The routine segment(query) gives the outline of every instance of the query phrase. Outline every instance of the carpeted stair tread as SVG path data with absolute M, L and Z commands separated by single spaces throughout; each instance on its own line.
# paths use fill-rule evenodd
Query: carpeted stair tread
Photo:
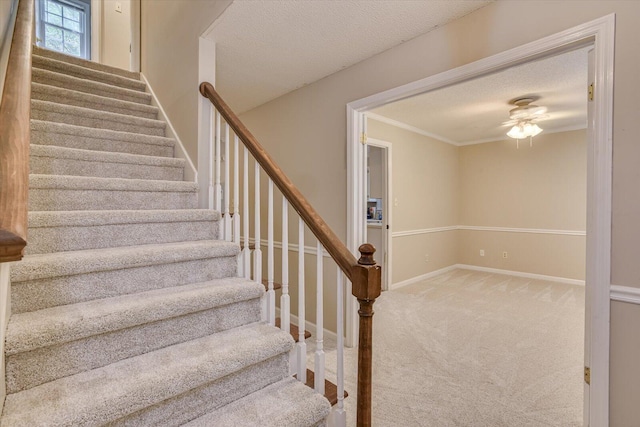
M 102 211 L 98 210 L 84 211 L 32 211 L 28 213 L 29 223 L 29 244 L 24 251 L 26 255 L 46 253 L 161 243 L 217 239 L 220 215 L 217 211 L 192 209 L 176 209 L 174 210 L 128 210 Z
M 179 209 L 175 210 L 130 210 L 108 211 L 33 211 L 28 213 L 29 229 L 45 227 L 90 226 L 99 226 L 121 224 L 128 224 L 197 221 L 218 221 L 221 217 L 220 212 L 206 209 Z
M 217 410 L 196 419 L 186 424 L 185 427 L 236 426 L 251 427 L 278 427 L 287 426 L 306 427 L 316 426 L 328 416 L 331 409 L 329 402 L 321 395 L 293 378 L 286 378 L 233 402 Z
M 95 81 L 120 87 L 141 91 L 145 91 L 146 84 L 138 79 L 134 79 L 111 73 L 85 67 L 68 62 L 48 57 L 32 55 L 32 68 L 43 69 L 60 73 L 87 80 Z
M 143 266 L 148 266 L 217 257 L 227 257 L 236 256 L 239 252 L 238 246 L 230 242 L 218 240 L 195 241 L 110 248 L 63 252 L 56 253 L 25 256 L 21 262 L 13 265 L 11 271 L 11 281 L 15 282 L 104 271 L 120 270 Z
M 124 152 L 125 153 L 169 157 L 173 157 L 175 140 L 171 138 L 110 130 L 106 129 L 98 129 L 55 122 L 35 120 L 31 119 L 31 144 L 62 146 L 67 147 L 98 151 Z
M 102 425 L 222 378 L 258 363 L 283 354 L 292 348 L 293 342 L 288 334 L 265 324 L 253 324 L 172 346 L 117 362 L 107 366 L 60 379 L 20 392 L 8 395 L 5 402 L 2 425 L 13 426 L 55 425 Z
M 31 100 L 31 118 L 38 120 L 43 120 L 70 124 L 80 126 L 151 135 L 160 136 L 165 136 L 166 123 L 161 120 L 141 118 L 122 114 L 101 111 L 92 109 L 61 104 L 53 102 L 36 100 Z
M 31 88 L 31 97 L 36 100 L 47 101 L 104 111 L 131 115 L 151 119 L 157 119 L 158 115 L 158 108 L 154 106 L 96 95 L 39 83 L 32 83 Z
M 137 179 L 84 177 L 53 175 L 31 174 L 29 178 L 30 189 L 72 189 L 95 190 L 146 192 L 193 192 L 197 191 L 197 184 L 192 182 L 147 180 Z
M 37 46 L 33 46 L 33 54 L 42 57 L 46 57 L 92 69 L 118 75 L 132 79 L 140 80 L 140 73 L 126 70 L 106 65 L 76 57 L 67 55 L 62 53 Z
M 7 356 L 44 347 L 65 343 L 92 336 L 213 308 L 260 297 L 264 292 L 261 286 L 247 279 L 235 278 L 227 278 L 214 281 L 160 289 L 134 294 L 101 299 L 13 315 L 7 329 L 5 349 Z
M 79 78 L 65 74 L 37 68 L 32 68 L 32 82 L 40 83 L 77 91 L 118 99 L 150 105 L 152 97 L 149 93 L 140 91 L 111 85 L 99 82 Z
M 120 153 L 103 152 L 64 147 L 39 145 L 32 145 L 30 155 L 30 173 L 37 174 L 85 176 L 108 178 L 144 179 L 182 181 L 184 176 L 185 159 L 181 159 L 156 156 L 149 156 Z

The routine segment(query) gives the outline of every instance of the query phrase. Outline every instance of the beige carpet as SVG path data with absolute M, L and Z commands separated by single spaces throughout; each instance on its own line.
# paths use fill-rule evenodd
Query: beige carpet
M 561 426 L 582 426 L 583 389 L 582 380 L 584 323 L 584 287 L 464 270 L 455 270 L 426 281 L 384 293 L 376 304 L 374 335 L 374 395 L 373 426 Z M 352 396 L 345 401 L 349 415 L 348 426 L 355 426 L 355 391 L 356 349 L 347 349 L 345 367 L 347 374 L 346 387 Z M 329 377 L 335 377 L 335 351 L 329 350 L 327 354 Z

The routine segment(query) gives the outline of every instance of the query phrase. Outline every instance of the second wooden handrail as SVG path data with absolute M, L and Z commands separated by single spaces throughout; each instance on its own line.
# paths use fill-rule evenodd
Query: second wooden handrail
M 211 84 L 204 81 L 200 86 L 200 93 L 211 101 L 228 124 L 267 174 L 302 218 L 309 228 L 340 267 L 347 277 L 352 281 L 353 270 L 358 264 L 356 258 L 346 247 L 298 189 L 284 173 L 262 146 L 220 96 Z
M 18 7 L 0 108 L 0 262 L 16 261 L 21 259 L 26 245 L 27 223 L 27 206 L 29 169 L 30 117 L 32 27 L 34 12 L 34 0 L 19 0 Z

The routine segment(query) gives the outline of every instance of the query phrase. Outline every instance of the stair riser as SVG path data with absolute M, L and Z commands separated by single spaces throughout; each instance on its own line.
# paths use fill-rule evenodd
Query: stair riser
M 52 145 L 71 148 L 75 148 L 98 151 L 114 152 L 154 156 L 167 157 L 174 157 L 174 146 L 148 144 L 97 138 L 57 133 L 32 130 L 31 135 L 31 144 Z
M 151 111 L 147 109 L 141 110 L 129 108 L 125 105 L 119 105 L 115 102 L 111 103 L 101 103 L 96 100 L 72 96 L 68 94 L 48 93 L 38 89 L 34 90 L 32 88 L 32 99 L 53 102 L 80 107 L 122 114 L 151 119 L 157 119 L 157 111 Z
M 32 109 L 31 114 L 31 119 L 62 123 L 98 129 L 105 129 L 123 132 L 140 133 L 140 134 L 156 136 L 165 136 L 165 126 L 160 127 L 144 126 L 139 124 L 123 122 L 96 117 L 85 116 L 81 115 L 68 114 L 54 111 L 48 111 L 37 109 Z
M 288 354 L 284 354 L 248 367 L 241 371 L 234 373 L 204 386 L 197 388 L 108 424 L 111 427 L 121 426 L 136 427 L 140 426 L 161 425 L 165 427 L 176 427 L 181 426 L 189 421 L 257 391 L 288 376 Z
M 110 163 L 80 160 L 48 157 L 40 157 L 32 155 L 30 158 L 30 172 L 37 174 L 62 175 L 113 178 L 142 179 L 155 180 L 183 181 L 184 167 L 178 167 L 162 166 L 126 163 Z
M 38 47 L 34 47 L 33 53 L 36 55 L 54 59 L 89 68 L 118 75 L 129 78 L 135 79 L 139 79 L 139 73 L 112 67 L 95 62 L 89 61 L 79 58 L 73 57 L 54 51 Z
M 157 209 L 192 209 L 197 208 L 197 192 L 166 192 L 122 191 L 70 189 L 31 188 L 29 192 L 29 211 L 83 210 L 134 210 Z
M 212 240 L 217 238 L 219 225 L 217 221 L 193 221 L 185 222 L 114 224 L 99 226 L 38 227 L 29 229 L 29 243 L 26 248 L 26 254 L 35 254 L 126 246 L 204 240 Z
M 248 300 L 215 308 L 95 336 L 14 355 L 7 357 L 6 365 L 8 393 L 18 392 L 50 381 L 102 366 L 172 345 L 255 322 L 260 320 L 261 305 L 259 299 Z
M 18 282 L 12 279 L 11 294 L 12 313 L 28 312 L 56 306 L 70 304 L 97 299 L 129 294 L 151 290 L 202 282 L 228 277 L 236 277 L 237 269 L 237 259 L 234 255 L 197 260 L 139 267 L 120 270 L 104 271 L 68 276 L 47 278 Z
M 124 77 L 87 68 L 68 63 L 37 56 L 32 56 L 32 63 L 34 68 L 43 69 L 83 79 L 107 84 L 134 90 L 145 91 L 145 84 L 140 81 L 124 78 Z
M 149 105 L 151 102 L 151 96 L 143 92 L 125 90 L 121 88 L 110 86 L 103 86 L 97 83 L 90 81 L 68 78 L 64 75 L 58 75 L 54 76 L 48 75 L 41 75 L 34 69 L 34 73 L 32 79 L 33 82 L 50 85 L 58 87 L 86 93 L 117 99 Z

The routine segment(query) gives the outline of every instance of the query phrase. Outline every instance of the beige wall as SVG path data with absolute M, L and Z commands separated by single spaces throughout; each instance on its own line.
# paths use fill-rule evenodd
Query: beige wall
M 103 0 L 101 3 L 102 8 L 101 12 L 102 24 L 100 40 L 101 45 L 100 62 L 104 64 L 128 70 L 130 66 L 131 19 L 131 5 L 130 0 Z M 115 10 L 117 2 L 121 5 L 121 13 Z
M 568 132 L 542 134 L 534 138 L 533 147 L 526 143 L 517 148 L 513 140 L 465 146 L 459 148 L 460 186 L 459 199 L 460 225 L 467 226 L 496 227 L 547 230 L 586 231 L 586 180 L 587 152 L 586 129 Z M 585 277 L 586 236 L 495 231 L 459 230 L 459 263 L 581 280 Z M 484 258 L 479 255 L 481 249 L 485 251 Z M 502 257 L 503 252 L 507 252 L 507 259 Z
M 163 108 L 167 114 L 193 162 L 197 165 L 198 100 L 199 94 L 198 67 L 199 37 L 226 8 L 232 0 L 161 0 L 141 0 L 141 69 L 149 81 Z

